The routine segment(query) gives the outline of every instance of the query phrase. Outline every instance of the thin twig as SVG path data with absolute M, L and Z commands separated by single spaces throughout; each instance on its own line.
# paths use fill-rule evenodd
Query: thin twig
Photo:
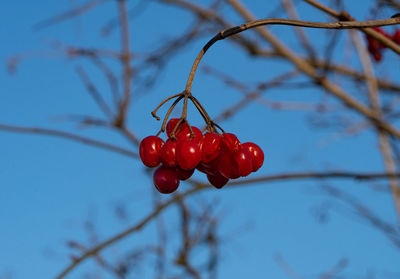
M 88 92 L 101 110 L 102 110 L 104 114 L 110 118 L 114 117 L 113 116 L 113 112 L 112 111 L 96 87 L 93 83 L 89 78 L 86 72 L 83 68 L 84 67 L 77 66 L 76 71 L 81 79 L 86 88 Z
M 203 184 L 199 182 L 192 182 L 195 187 L 171 198 L 167 201 L 158 205 L 153 212 L 149 214 L 136 224 L 102 242 L 96 246 L 86 251 L 84 254 L 77 258 L 71 263 L 58 275 L 54 278 L 59 279 L 65 278 L 70 272 L 87 259 L 99 253 L 111 245 L 116 243 L 136 232 L 141 230 L 150 222 L 162 213 L 165 209 L 174 204 L 180 199 L 183 199 L 206 189 L 213 189 L 213 187 L 207 184 Z M 349 179 L 364 180 L 387 179 L 393 177 L 400 177 L 400 173 L 389 174 L 385 173 L 371 173 L 349 172 L 333 172 L 311 172 L 289 173 L 264 176 L 256 178 L 243 180 L 230 183 L 226 188 L 229 189 L 231 185 L 234 188 L 243 185 L 252 184 L 262 182 L 284 181 L 300 179 Z
M 18 126 L 12 125 L 0 124 L 0 131 L 5 131 L 17 133 L 34 134 L 38 135 L 42 135 L 53 136 L 70 140 L 97 147 L 119 153 L 129 157 L 138 158 L 138 154 L 127 149 L 114 145 L 95 140 L 74 134 L 62 131 L 49 129 L 45 128 L 35 127 L 28 127 Z
M 132 73 L 130 51 L 130 39 L 129 22 L 127 13 L 126 0 L 117 0 L 120 21 L 121 39 L 121 61 L 123 72 L 123 97 L 120 106 L 120 110 L 118 118 L 116 122 L 118 125 L 123 126 L 126 116 L 130 102 L 131 96 L 131 87 Z
M 92 0 L 87 2 L 82 5 L 65 12 L 61 14 L 42 21 L 34 25 L 34 29 L 37 30 L 56 24 L 60 23 L 67 20 L 85 13 L 94 8 L 106 2 L 108 0 Z

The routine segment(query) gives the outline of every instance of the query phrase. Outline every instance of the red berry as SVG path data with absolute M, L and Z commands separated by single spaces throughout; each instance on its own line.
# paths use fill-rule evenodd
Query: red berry
M 386 48 L 386 46 L 382 44 L 378 41 L 371 37 L 367 35 L 366 37 L 368 44 L 368 50 L 373 57 L 375 61 L 379 62 L 382 58 L 382 50 Z M 394 37 L 385 32 L 384 30 L 378 27 L 374 27 L 371 29 L 373 29 L 386 37 L 390 39 L 394 40 Z
M 235 179 L 240 177 L 238 170 L 238 166 L 233 157 L 230 153 L 224 152 L 218 157 L 218 170 L 221 175 L 227 178 L 231 179 Z
M 218 134 L 214 133 L 206 133 L 201 140 L 199 144 L 200 144 L 201 156 L 202 156 L 201 161 L 205 163 L 211 162 L 213 160 L 219 155 L 221 137 Z
M 254 143 L 250 142 L 247 142 L 242 144 L 242 148 L 244 148 L 248 150 L 251 156 L 252 160 L 253 172 L 257 171 L 263 164 L 264 160 L 264 154 L 262 150 L 259 146 Z
M 177 175 L 180 180 L 186 180 L 192 176 L 195 170 L 196 169 L 184 170 L 179 167 L 176 168 Z
M 164 145 L 164 141 L 160 138 L 156 136 L 148 136 L 141 141 L 139 150 L 139 154 L 142 161 L 145 166 L 150 167 L 155 167 L 159 165 L 160 163 L 160 151 L 163 145 Z
M 168 139 L 160 151 L 160 156 L 162 164 L 168 167 L 175 167 L 177 166 L 176 155 L 176 149 L 177 141 Z
M 372 53 L 374 58 L 376 62 L 380 62 L 382 58 L 382 53 L 379 51 L 374 52 Z
M 194 136 L 195 137 L 191 138 L 191 134 L 190 130 L 188 126 L 187 126 L 182 130 L 181 130 L 179 134 L 178 133 L 177 138 L 179 141 L 184 140 L 192 140 L 197 143 L 199 143 L 203 137 L 201 130 L 194 126 L 191 126 Z
M 215 187 L 219 189 L 226 185 L 229 180 L 229 179 L 225 177 L 218 173 L 217 173 L 214 175 L 207 174 L 207 178 L 210 183 L 211 184 Z
M 179 185 L 179 180 L 175 169 L 174 168 L 170 168 L 163 166 L 159 166 L 161 167 L 157 168 L 153 175 L 153 181 L 155 186 L 160 193 L 167 194 L 174 192 L 178 187 Z
M 396 29 L 392 37 L 392 40 L 398 44 L 400 44 L 400 29 Z
M 205 162 L 200 162 L 196 167 L 197 170 L 206 174 L 215 175 L 218 171 L 216 167 L 212 165 L 204 163 Z
M 240 150 L 239 151 L 235 153 L 234 158 L 235 162 L 237 165 L 237 169 L 238 175 L 243 176 L 247 176 L 251 173 L 253 169 L 252 162 L 252 158 L 249 152 L 246 148 L 240 148 Z
M 231 133 L 224 133 L 221 137 L 221 144 L 220 142 L 222 152 L 236 152 L 239 150 L 240 146 L 240 142 L 236 136 L 237 135 L 235 135 Z
M 167 136 L 170 138 L 173 131 L 180 120 L 179 118 L 173 118 L 169 120 L 166 127 Z M 180 127 L 177 127 L 175 134 L 176 138 L 180 132 L 186 128 L 188 128 L 187 124 L 186 122 L 182 122 L 180 125 Z
M 201 159 L 201 154 L 200 149 L 198 145 L 199 144 L 192 140 L 181 140 L 183 141 L 178 141 L 176 152 L 177 162 L 180 167 L 185 170 L 188 170 L 193 169 L 197 166 Z

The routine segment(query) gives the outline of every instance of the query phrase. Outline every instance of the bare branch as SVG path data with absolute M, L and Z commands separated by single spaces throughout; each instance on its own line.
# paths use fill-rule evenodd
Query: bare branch
M 87 12 L 100 5 L 104 3 L 109 0 L 91 0 L 78 7 L 72 9 L 63 13 L 42 21 L 34 25 L 34 29 L 38 30 L 49 26 L 54 25 L 78 16 Z
M 102 242 L 96 246 L 86 251 L 84 254 L 77 258 L 62 271 L 56 278 L 57 279 L 65 278 L 70 272 L 87 259 L 96 255 L 113 244 L 120 241 L 138 231 L 139 231 L 158 216 L 166 209 L 180 200 L 204 190 L 214 188 L 208 184 L 192 181 L 194 187 L 186 191 L 181 194 L 177 194 L 165 202 L 160 204 L 149 214 L 136 224 Z M 364 180 L 387 179 L 391 177 L 400 177 L 400 173 L 391 174 L 383 173 L 369 173 L 347 172 L 304 172 L 300 173 L 291 173 L 271 175 L 229 183 L 226 189 L 232 188 L 229 186 L 238 187 L 244 185 L 262 182 L 283 181 L 302 179 L 349 179 Z
M 103 149 L 112 151 L 129 157 L 138 158 L 138 154 L 127 149 L 114 145 L 96 140 L 88 138 L 74 134 L 62 131 L 49 129 L 45 128 L 35 127 L 26 127 L 11 125 L 0 124 L 0 131 L 5 131 L 9 132 L 29 134 L 42 135 L 52 136 L 66 139 L 97 147 Z

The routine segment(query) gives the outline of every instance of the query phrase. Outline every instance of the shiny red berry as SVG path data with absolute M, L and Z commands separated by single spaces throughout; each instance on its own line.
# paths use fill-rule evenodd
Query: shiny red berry
M 257 171 L 263 164 L 264 160 L 264 154 L 262 150 L 259 146 L 254 143 L 250 142 L 247 142 L 242 144 L 242 148 L 244 148 L 248 150 L 251 156 L 252 160 L 252 164 L 253 172 Z
M 176 152 L 177 162 L 180 167 L 185 170 L 188 170 L 193 169 L 197 166 L 201 159 L 201 154 L 200 149 L 198 143 L 192 140 L 180 140 L 182 141 L 178 141 Z
M 166 166 L 169 167 L 175 167 L 177 166 L 176 153 L 176 149 L 177 141 L 168 139 L 161 149 L 160 152 L 161 163 Z
M 214 175 L 207 174 L 207 178 L 210 183 L 210 184 L 219 189 L 226 185 L 229 180 L 229 179 L 225 177 L 218 173 L 217 173 Z
M 240 148 L 240 150 L 233 155 L 237 168 L 238 175 L 242 176 L 243 177 L 247 176 L 251 173 L 253 169 L 252 162 L 252 158 L 249 152 L 246 148 Z
M 139 154 L 142 161 L 145 166 L 150 167 L 155 167 L 159 165 L 160 163 L 160 151 L 163 145 L 164 145 L 164 141 L 160 138 L 156 136 L 148 136 L 141 141 L 139 150 Z
M 191 134 L 190 130 L 188 126 L 185 127 L 185 128 L 180 131 L 180 132 L 177 136 L 178 141 L 187 140 L 191 140 L 197 143 L 199 143 L 203 137 L 201 130 L 194 126 L 191 126 L 194 136 L 195 137 L 191 138 Z
M 228 153 L 236 152 L 239 150 L 240 146 L 240 142 L 236 136 L 237 135 L 235 135 L 231 133 L 224 133 L 221 137 L 221 141 L 220 143 L 222 152 L 230 152 Z
M 221 153 L 218 159 L 218 172 L 223 176 L 230 179 L 235 179 L 240 177 L 238 170 L 237 164 L 232 156 L 233 155 L 227 152 Z
M 166 132 L 168 137 L 170 138 L 171 136 L 173 131 L 180 120 L 179 118 L 173 118 L 169 120 L 166 127 Z M 178 126 L 175 132 L 175 136 L 177 137 L 181 131 L 187 128 L 188 128 L 188 126 L 186 122 L 182 122 L 179 127 Z
M 174 192 L 178 187 L 180 182 L 178 178 L 178 176 L 175 169 L 174 168 L 170 168 L 163 166 L 159 166 L 161 167 L 157 168 L 153 175 L 153 181 L 155 186 L 160 193 L 167 194 Z
M 201 161 L 205 163 L 211 162 L 213 160 L 217 157 L 218 157 L 220 149 L 220 144 L 221 138 L 218 134 L 214 133 L 205 133 L 199 144 L 202 155 Z
M 184 170 L 179 167 L 176 168 L 177 175 L 180 180 L 186 180 L 190 178 L 193 174 L 195 170 L 196 169 Z
M 203 162 L 200 162 L 196 167 L 197 170 L 206 174 L 215 175 L 218 171 L 216 166 L 215 165 L 207 164 Z

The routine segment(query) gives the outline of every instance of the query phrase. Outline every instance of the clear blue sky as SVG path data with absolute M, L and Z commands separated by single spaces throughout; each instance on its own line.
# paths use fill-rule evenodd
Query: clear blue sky
M 122 230 L 137 221 L 151 210 L 153 186 L 139 161 L 106 151 L 57 138 L 0 132 L 0 277 L 11 275 L 13 279 L 38 278 L 52 278 L 68 263 L 71 252 L 66 246 L 66 241 L 73 240 L 91 245 L 83 226 L 87 220 L 94 220 L 100 241 Z M 354 215 L 353 209 L 328 197 L 320 188 L 324 185 L 333 185 L 352 194 L 376 211 L 383 219 L 394 222 L 395 215 L 391 196 L 385 192 L 376 192 L 364 183 L 344 180 L 332 180 L 321 182 L 301 181 L 263 184 L 232 189 L 210 190 L 187 202 L 189 206 L 198 207 L 200 201 L 217 201 L 216 212 L 223 216 L 219 234 L 223 242 L 219 278 L 288 278 L 273 258 L 278 254 L 282 255 L 303 278 L 315 278 L 320 273 L 330 269 L 341 257 L 349 260 L 348 266 L 341 274 L 346 278 L 365 278 L 369 274 L 381 278 L 400 278 L 400 253 L 384 235 Z M 78 65 L 84 66 L 105 96 L 109 96 L 108 85 L 103 76 L 86 61 L 69 59 L 51 47 L 55 41 L 69 45 L 118 49 L 119 43 L 118 31 L 104 38 L 99 30 L 106 20 L 116 15 L 116 6 L 113 0 L 83 16 L 39 31 L 33 31 L 34 24 L 63 11 L 83 1 L 23 1 L 4 1 L 0 10 L 0 58 L 3 65 L 0 69 L 0 123 L 55 128 L 105 140 L 135 150 L 131 145 L 118 134 L 93 128 L 79 130 L 73 123 L 60 121 L 58 117 L 69 114 L 87 114 L 101 116 L 100 112 L 86 92 L 74 69 Z M 335 136 L 335 128 L 315 131 L 307 122 L 312 113 L 292 111 L 274 111 L 254 102 L 234 117 L 222 123 L 225 130 L 236 133 L 241 141 L 254 141 L 264 149 L 266 156 L 264 167 L 254 176 L 294 171 L 315 170 L 383 171 L 382 162 L 377 149 L 377 139 L 373 133 L 365 132 L 358 136 L 325 142 Z M 203 38 L 173 57 L 153 88 L 145 94 L 134 91 L 129 126 L 141 137 L 156 133 L 160 125 L 149 114 L 162 99 L 183 89 L 191 65 L 200 48 L 208 38 Z M 140 54 L 155 48 L 170 34 L 180 33 L 190 27 L 190 16 L 178 9 L 152 3 L 138 16 L 131 20 L 132 50 Z M 256 82 L 283 72 L 290 67 L 277 61 L 257 61 L 245 55 L 233 44 L 223 41 L 214 46 L 204 59 L 204 63 L 229 73 L 243 81 Z M 200 70 L 193 85 L 193 91 L 212 116 L 240 99 L 242 95 Z M 127 247 L 155 243 L 154 224 L 142 232 L 121 242 L 105 254 L 111 259 L 117 259 Z M 323 95 L 315 89 L 277 90 L 266 93 L 270 99 L 289 101 L 319 101 Z M 260 18 L 268 14 L 280 1 L 247 1 Z M 368 19 L 368 5 L 360 5 L 365 1 L 352 1 L 346 8 L 359 19 Z M 22 61 L 14 75 L 8 75 L 6 67 L 8 59 L 17 53 L 26 53 L 28 58 Z M 164 217 L 172 236 L 179 229 L 175 210 L 169 210 Z M 303 19 L 327 20 L 312 9 L 301 3 L 299 9 Z M 78 278 L 87 272 L 100 270 L 89 261 L 76 269 L 68 278 Z M 324 204 L 330 207 L 328 223 L 318 224 L 314 212 Z M 119 203 L 125 203 L 129 220 L 124 222 L 116 218 L 114 208 Z M 346 58 L 346 37 L 342 35 L 335 54 L 341 62 Z M 152 263 L 147 260 L 137 278 L 152 278 Z M 291 31 L 285 27 L 272 27 L 287 42 L 292 42 Z M 200 117 L 192 110 L 188 120 L 200 126 Z M 237 25 L 243 22 L 228 9 L 223 9 Z M 378 67 L 380 72 L 391 72 L 387 61 Z M 308 31 L 311 36 L 325 37 L 316 31 Z M 118 64 L 109 64 L 119 73 Z M 180 192 L 189 186 L 182 182 Z

